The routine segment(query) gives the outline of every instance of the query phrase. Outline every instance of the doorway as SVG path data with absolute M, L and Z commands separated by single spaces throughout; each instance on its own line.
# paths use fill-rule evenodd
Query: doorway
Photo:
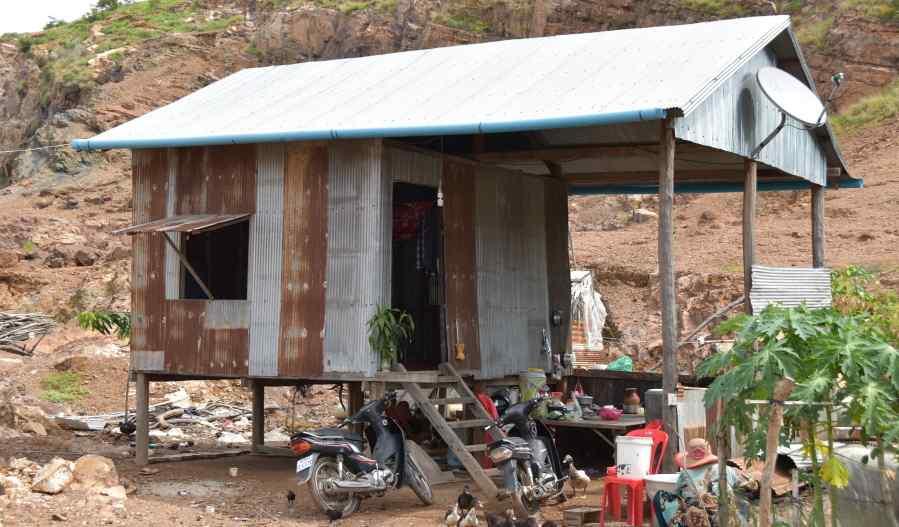
M 437 369 L 442 359 L 441 334 L 440 328 L 442 296 L 441 292 L 442 226 L 441 210 L 437 205 L 437 192 L 435 188 L 407 183 L 395 183 L 393 189 L 392 295 L 392 307 L 406 311 L 412 316 L 415 326 L 414 339 L 401 347 L 398 359 L 409 371 Z

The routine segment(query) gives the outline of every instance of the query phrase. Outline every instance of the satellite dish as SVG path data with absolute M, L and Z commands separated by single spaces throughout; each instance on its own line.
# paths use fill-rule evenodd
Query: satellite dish
M 826 121 L 826 111 L 824 106 L 817 96 L 808 87 L 795 77 L 783 70 L 773 67 L 764 67 L 757 72 L 757 81 L 764 95 L 783 113 L 810 127 L 819 127 Z

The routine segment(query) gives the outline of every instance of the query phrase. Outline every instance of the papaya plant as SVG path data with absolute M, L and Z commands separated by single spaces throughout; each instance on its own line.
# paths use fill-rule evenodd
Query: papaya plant
M 398 357 L 400 347 L 404 342 L 411 341 L 415 330 L 414 322 L 410 314 L 402 310 L 385 305 L 379 305 L 367 324 L 368 330 L 368 341 L 372 349 L 379 354 L 382 367 L 386 368 L 395 363 Z

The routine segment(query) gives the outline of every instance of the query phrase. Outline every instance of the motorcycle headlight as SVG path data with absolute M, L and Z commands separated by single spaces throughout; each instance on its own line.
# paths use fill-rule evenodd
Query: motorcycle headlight
M 507 460 L 512 457 L 512 450 L 503 446 L 495 448 L 489 452 L 489 456 L 491 460 L 495 463 L 499 463 Z

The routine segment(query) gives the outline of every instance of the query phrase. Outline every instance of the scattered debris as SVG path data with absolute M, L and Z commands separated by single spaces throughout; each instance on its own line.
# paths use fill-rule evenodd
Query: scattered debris
M 34 491 L 49 494 L 57 494 L 61 492 L 72 482 L 74 475 L 74 463 L 61 458 L 53 458 L 48 464 L 41 468 L 39 472 L 34 476 L 33 482 L 31 488 Z
M 36 313 L 0 313 L 0 350 L 24 356 L 31 356 L 40 340 L 57 326 L 55 320 L 47 315 Z M 30 348 L 26 347 L 25 343 L 37 339 Z

